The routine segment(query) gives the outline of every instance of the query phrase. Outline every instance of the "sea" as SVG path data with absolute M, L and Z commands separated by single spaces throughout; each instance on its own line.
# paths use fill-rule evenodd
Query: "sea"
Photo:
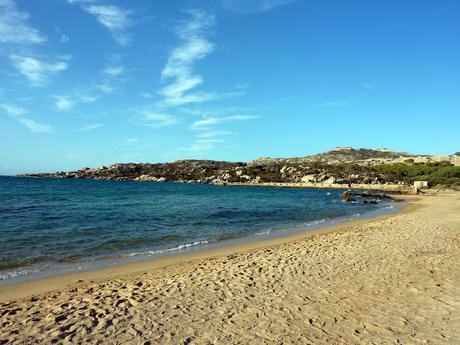
M 343 202 L 341 190 L 236 186 L 220 186 L 196 184 L 70 179 L 0 177 L 0 286 L 60 274 L 93 269 L 169 255 L 174 255 L 206 250 L 230 244 L 286 236 L 320 227 L 394 211 L 397 207 L 388 203 L 363 205 Z

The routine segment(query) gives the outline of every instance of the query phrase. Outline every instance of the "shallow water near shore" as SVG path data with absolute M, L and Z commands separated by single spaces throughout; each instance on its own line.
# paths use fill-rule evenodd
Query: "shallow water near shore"
M 26 280 L 138 261 L 149 258 L 200 251 L 224 245 L 291 235 L 302 231 L 335 224 L 339 222 L 367 217 L 393 211 L 397 208 L 390 204 L 367 205 L 343 203 L 340 190 L 217 186 L 193 184 L 155 183 L 58 179 L 41 179 L 0 177 L 0 285 L 6 285 Z

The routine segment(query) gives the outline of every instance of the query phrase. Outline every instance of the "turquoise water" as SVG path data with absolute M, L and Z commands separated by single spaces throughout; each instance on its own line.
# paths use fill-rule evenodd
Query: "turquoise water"
M 41 179 L 0 177 L 0 283 L 19 277 L 31 277 L 88 268 L 97 263 L 112 264 L 121 258 L 142 258 L 171 253 L 179 253 L 193 249 L 205 249 L 212 245 L 239 238 L 253 239 L 286 234 L 333 221 L 355 218 L 382 209 L 383 205 L 363 205 L 342 203 L 340 190 L 216 186 L 192 184 L 154 183 L 60 179 Z

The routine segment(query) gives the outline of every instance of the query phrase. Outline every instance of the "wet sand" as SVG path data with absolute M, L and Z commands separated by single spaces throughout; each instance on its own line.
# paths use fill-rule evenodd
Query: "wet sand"
M 286 238 L 222 248 L 203 253 L 161 259 L 56 277 L 0 288 L 0 343 L 55 343 L 212 344 L 384 344 L 388 343 L 419 344 L 460 344 L 460 193 L 445 192 L 413 201 L 399 213 L 362 221 L 352 222 L 315 232 Z

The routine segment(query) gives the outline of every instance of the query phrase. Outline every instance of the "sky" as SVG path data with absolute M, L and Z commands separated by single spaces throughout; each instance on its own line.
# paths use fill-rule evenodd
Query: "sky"
M 460 150 L 460 2 L 456 0 L 395 0 L 379 1 L 357 0 L 192 0 L 188 1 L 54 0 L 0 0 L 0 174 L 70 170 L 126 162 L 165 162 L 180 159 L 206 159 L 246 161 L 262 157 L 282 157 L 303 156 L 328 150 L 336 146 L 380 148 L 427 154 L 451 154 Z

